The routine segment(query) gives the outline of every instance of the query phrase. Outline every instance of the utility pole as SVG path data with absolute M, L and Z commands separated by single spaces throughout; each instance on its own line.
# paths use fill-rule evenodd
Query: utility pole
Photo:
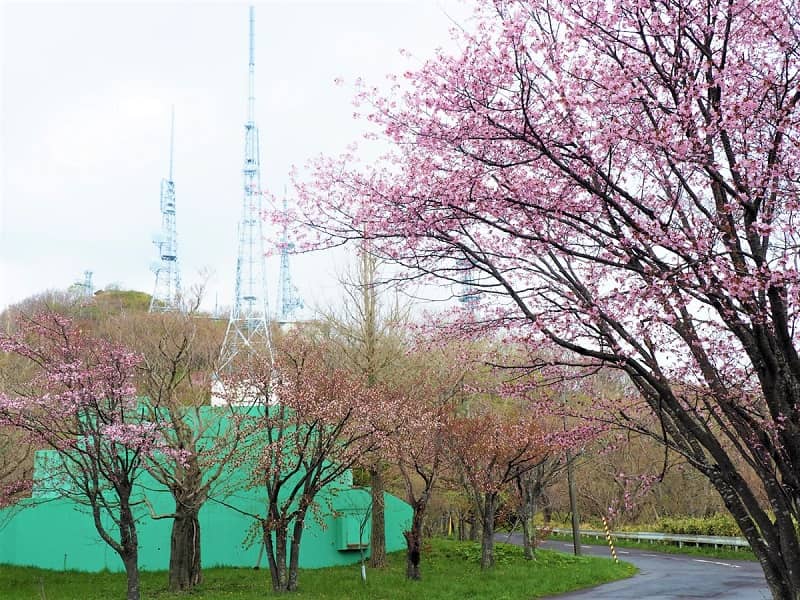
M 573 469 L 573 458 L 568 448 L 566 452 L 568 489 L 570 505 L 573 545 L 574 556 L 581 556 L 581 546 L 579 525 L 580 525 Z M 562 390 L 562 407 L 566 406 L 567 395 L 566 394 L 566 386 Z M 563 426 L 565 433 L 567 429 L 566 416 L 563 416 Z

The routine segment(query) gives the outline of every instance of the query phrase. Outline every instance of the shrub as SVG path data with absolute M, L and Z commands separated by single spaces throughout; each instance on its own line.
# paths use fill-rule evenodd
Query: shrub
M 664 517 L 659 520 L 657 526 L 657 530 L 665 533 L 695 535 L 724 536 L 741 536 L 741 532 L 738 526 L 730 515 L 719 513 L 709 517 L 704 518 L 690 517 Z

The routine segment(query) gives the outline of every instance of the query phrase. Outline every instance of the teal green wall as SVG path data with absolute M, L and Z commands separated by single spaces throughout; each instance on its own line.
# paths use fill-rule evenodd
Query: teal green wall
M 123 565 L 117 554 L 99 538 L 89 509 L 46 489 L 46 473 L 52 473 L 52 451 L 39 451 L 36 456 L 34 493 L 32 498 L 0 511 L 0 563 L 60 570 L 64 569 L 94 572 L 103 570 L 124 571 Z M 318 498 L 321 517 L 307 516 L 301 546 L 300 567 L 315 568 L 356 562 L 361 558 L 358 549 L 359 525 L 369 507 L 369 490 L 352 487 L 352 474 L 348 472 L 335 484 L 327 487 Z M 201 560 L 204 567 L 220 566 L 255 567 L 259 556 L 259 543 L 245 547 L 244 542 L 253 523 L 253 519 L 210 499 L 200 511 L 201 535 Z M 141 501 L 136 509 L 139 544 L 139 565 L 142 570 L 167 570 L 169 561 L 171 519 L 154 519 Z M 411 507 L 391 494 L 385 494 L 387 551 L 406 548 L 402 531 L 410 527 Z M 140 501 L 146 496 L 156 515 L 174 512 L 174 503 L 171 494 L 147 474 L 138 480 L 134 499 Z M 263 491 L 256 488 L 233 493 L 223 498 L 224 502 L 252 512 L 264 514 Z M 368 543 L 370 534 L 368 518 L 362 541 Z M 267 563 L 264 555 L 260 565 L 266 569 Z
M 66 499 L 56 499 L 38 503 L 36 499 L 24 501 L 22 508 L 6 509 L 0 513 L 0 522 L 7 523 L 0 533 L 0 563 L 60 570 L 65 569 L 94 572 L 103 570 L 124 571 L 123 566 L 116 553 L 97 536 L 91 516 L 86 509 Z M 300 565 L 305 569 L 357 562 L 360 558 L 358 550 L 342 551 L 337 549 L 342 540 L 342 529 L 347 529 L 354 544 L 358 542 L 358 524 L 369 495 L 366 490 L 352 489 L 338 492 L 334 504 L 337 512 L 345 513 L 338 517 L 329 514 L 324 517 L 325 526 L 321 527 L 312 516 L 308 518 L 301 545 Z M 201 509 L 201 556 L 204 567 L 219 566 L 255 567 L 259 553 L 258 544 L 245 548 L 243 543 L 252 519 L 210 501 Z M 139 511 L 138 529 L 140 545 L 139 565 L 142 570 L 164 570 L 168 569 L 171 519 L 153 520 L 146 511 Z M 399 550 L 406 547 L 402 532 L 410 523 L 410 506 L 393 496 L 386 493 L 387 550 Z M 166 497 L 153 501 L 156 511 L 172 510 L 171 500 Z M 355 518 L 345 506 L 349 504 L 356 506 Z M 369 526 L 364 533 L 364 542 L 369 542 Z M 262 557 L 262 567 L 267 568 L 266 557 Z M 16 511 L 12 518 L 8 512 Z

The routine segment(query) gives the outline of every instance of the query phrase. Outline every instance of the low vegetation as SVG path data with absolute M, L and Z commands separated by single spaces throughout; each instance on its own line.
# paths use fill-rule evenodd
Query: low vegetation
M 425 575 L 423 581 L 408 581 L 405 576 L 405 556 L 402 552 L 389 555 L 388 568 L 368 571 L 368 582 L 361 582 L 359 565 L 303 571 L 298 592 L 290 595 L 294 599 L 344 600 L 413 599 L 423 598 L 427 600 L 466 599 L 520 600 L 546 596 L 628 577 L 635 573 L 635 568 L 627 563 L 616 564 L 607 559 L 574 556 L 544 550 L 538 551 L 536 561 L 524 560 L 521 548 L 505 544 L 497 544 L 495 568 L 488 572 L 481 572 L 479 564 L 482 549 L 478 543 L 433 539 L 426 555 Z M 105 600 L 124 596 L 125 574 L 62 572 L 0 565 L 0 597 L 6 600 L 45 598 L 49 600 Z M 210 568 L 204 570 L 204 580 L 190 596 L 195 600 L 252 600 L 278 596 L 268 588 L 262 573 L 251 569 Z M 164 600 L 182 597 L 167 591 L 166 573 L 145 571 L 142 575 L 142 598 Z
M 673 554 L 689 555 L 708 558 L 742 560 L 757 560 L 751 550 L 731 547 L 696 546 L 685 544 L 681 546 L 669 543 L 647 542 L 642 542 L 615 538 L 614 542 L 615 548 L 626 548 Z M 581 541 L 583 545 L 607 545 L 606 540 L 586 536 L 582 536 Z M 552 541 L 572 542 L 572 535 L 552 534 L 547 538 Z
M 738 527 L 731 516 L 722 513 L 704 517 L 663 517 L 655 523 L 630 523 L 618 529 L 624 532 L 657 532 L 669 534 L 742 537 Z M 685 543 L 681 547 L 677 543 L 628 540 L 614 537 L 614 545 L 619 548 L 632 548 L 674 554 L 687 554 L 712 558 L 725 559 L 755 560 L 754 554 L 748 549 L 729 547 L 697 546 Z M 582 530 L 603 531 L 602 522 L 590 521 L 581 525 Z M 554 541 L 572 542 L 572 535 L 552 533 L 547 538 Z M 582 544 L 606 545 L 606 540 L 583 535 Z M 570 525 L 567 521 L 554 525 L 563 529 L 568 529 Z
M 654 522 L 634 522 L 621 525 L 612 525 L 612 531 L 637 532 L 655 532 L 669 534 L 714 536 L 742 537 L 741 532 L 732 516 L 722 513 L 718 513 L 704 517 L 677 516 L 673 517 L 663 517 Z M 596 530 L 602 531 L 604 527 L 602 519 L 597 518 L 582 519 L 581 529 Z M 550 522 L 549 527 L 566 528 L 572 527 L 568 514 L 558 514 Z M 540 514 L 535 521 L 538 527 L 544 526 Z
M 712 516 L 703 518 L 689 517 L 664 517 L 660 519 L 653 530 L 665 533 L 677 534 L 700 535 L 741 537 L 742 533 L 732 516 L 720 513 Z

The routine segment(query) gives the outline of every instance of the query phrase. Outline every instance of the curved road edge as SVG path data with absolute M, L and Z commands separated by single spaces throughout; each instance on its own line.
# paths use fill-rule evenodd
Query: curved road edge
M 616 550 L 620 559 L 633 564 L 639 569 L 639 573 L 630 578 L 596 586 L 591 588 L 549 597 L 555 600 L 595 600 L 679 600 L 687 599 L 750 600 L 770 600 L 771 595 L 768 589 L 760 566 L 758 562 L 697 557 L 690 555 L 667 554 L 637 549 L 624 548 Z M 608 546 L 597 545 L 582 545 L 582 550 L 586 555 L 609 557 Z M 572 542 L 547 541 L 541 544 L 542 548 L 572 553 Z M 497 534 L 496 541 L 522 545 L 521 534 Z

